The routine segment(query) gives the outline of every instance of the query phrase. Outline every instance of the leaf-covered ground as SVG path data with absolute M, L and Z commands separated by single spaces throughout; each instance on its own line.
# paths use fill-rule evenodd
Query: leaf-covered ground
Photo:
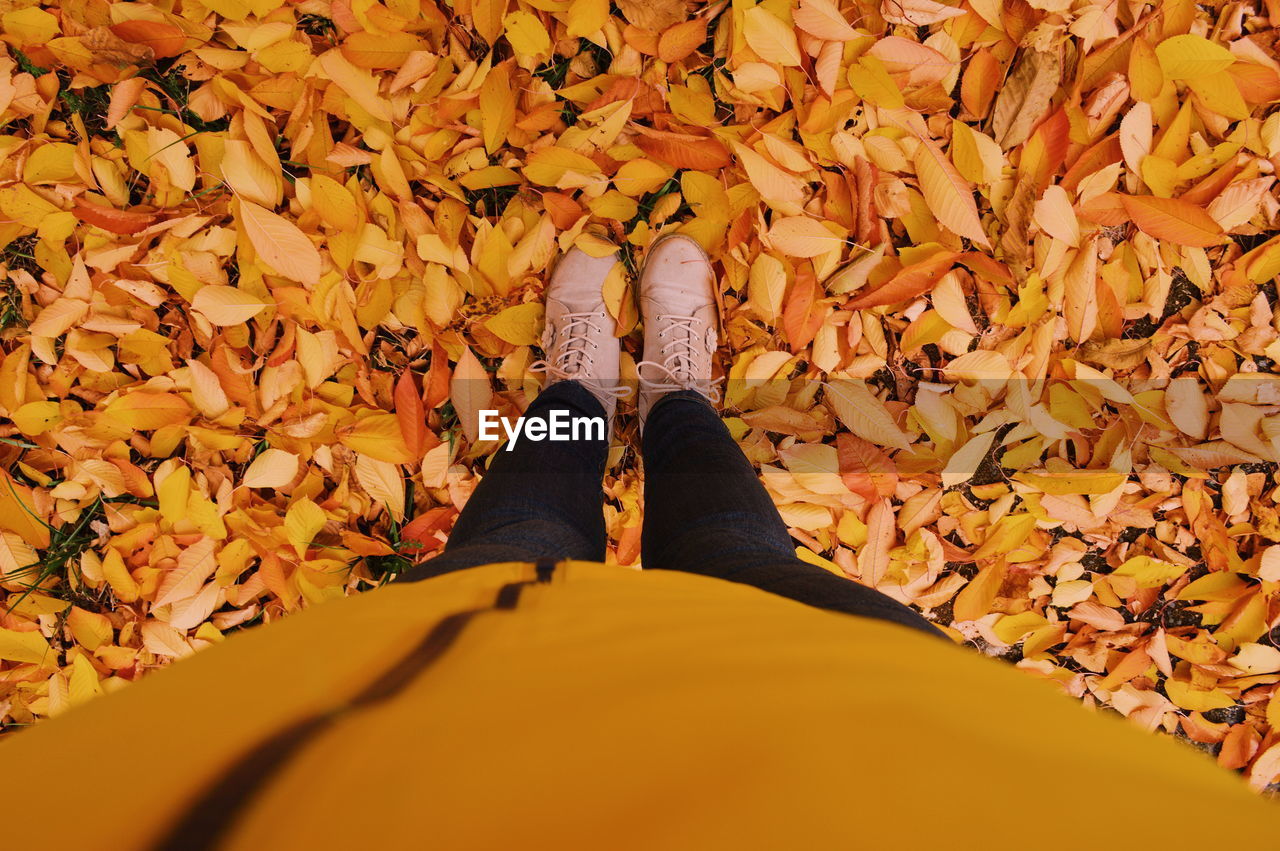
M 720 279 L 727 420 L 778 502 L 802 556 L 913 604 L 953 634 L 1082 699 L 1207 748 L 1261 790 L 1280 775 L 1280 599 L 1280 517 L 1275 506 L 1280 429 L 1276 303 L 1280 72 L 1271 2 L 1143 4 L 1056 0 L 774 0 L 685 4 L 679 0 L 306 0 L 171 0 L 153 3 L 0 1 L 0 288 L 0 725 L 25 726 L 133 681 L 242 627 L 381 583 L 439 547 L 494 446 L 475 440 L 478 408 L 518 412 L 533 394 L 545 269 L 564 247 L 617 242 L 625 258 L 606 291 L 632 370 L 639 340 L 632 274 L 654 236 L 679 227 L 709 248 Z M 607 485 L 611 560 L 637 564 L 640 512 L 634 415 L 624 410 Z

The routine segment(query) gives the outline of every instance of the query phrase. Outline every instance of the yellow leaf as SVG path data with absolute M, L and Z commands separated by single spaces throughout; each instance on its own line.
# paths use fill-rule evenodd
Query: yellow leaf
M 1234 55 L 1224 47 L 1197 35 L 1183 34 L 1164 40 L 1156 47 L 1155 52 L 1166 77 L 1170 79 L 1191 80 L 1224 71 L 1236 61 Z
M 361 418 L 350 431 L 340 434 L 339 439 L 342 444 L 357 451 L 375 458 L 395 464 L 410 463 L 414 458 L 405 443 L 397 417 L 393 414 L 384 414 L 380 413 Z
M 343 186 L 333 179 L 321 174 L 314 174 L 311 179 L 311 202 L 313 207 L 327 225 L 341 232 L 353 233 L 358 231 L 361 223 L 359 210 L 350 192 Z
M 31 546 L 13 531 L 0 531 L 0 580 L 7 578 L 20 578 L 26 573 L 28 568 L 39 561 L 39 556 Z
M 269 306 L 262 299 L 236 287 L 217 285 L 208 285 L 200 289 L 192 300 L 192 307 L 205 316 L 212 324 L 220 326 L 237 325 L 247 321 Z
M 1067 473 L 1047 473 L 1021 472 L 1014 474 L 1013 478 L 1035 488 L 1043 493 L 1054 495 L 1079 494 L 1104 494 L 1113 492 L 1126 478 L 1125 474 L 1109 471 L 1076 471 Z
M 537 185 L 561 188 L 575 188 L 587 185 L 595 180 L 600 168 L 588 157 L 565 148 L 553 145 L 539 150 L 529 156 L 522 170 L 527 180 Z
M 1123 565 L 1114 571 L 1114 575 L 1133 577 L 1140 588 L 1154 588 L 1167 584 L 1185 573 L 1189 567 L 1183 565 L 1179 565 L 1146 556 L 1135 556 L 1125 561 Z
M 1139 35 L 1133 39 L 1128 66 L 1128 74 L 1132 96 L 1137 100 L 1150 103 L 1159 96 L 1164 84 L 1164 76 L 1156 52 L 1145 39 Z
M 1210 417 L 1209 402 L 1198 380 L 1192 377 L 1183 376 L 1172 379 L 1165 391 L 1165 410 L 1170 420 L 1180 431 L 1197 440 L 1202 440 L 1207 436 Z
M 317 61 L 326 76 L 356 104 L 373 118 L 383 121 L 390 121 L 392 117 L 390 101 L 379 93 L 379 82 L 370 72 L 351 63 L 336 47 L 320 55 Z
M 953 606 L 953 621 L 966 621 L 975 620 L 988 613 L 1005 576 L 1005 569 L 1001 561 L 982 567 L 978 574 L 956 596 Z
M 800 0 L 799 7 L 792 12 L 796 26 L 818 39 L 840 42 L 853 40 L 859 36 L 858 32 L 849 25 L 840 11 L 831 0 Z
M 1044 616 L 1032 611 L 1028 611 L 1014 615 L 1004 615 L 996 623 L 993 630 L 998 638 L 1005 643 L 1011 645 L 1015 644 L 1031 632 L 1046 625 L 1047 621 Z
M 503 63 L 496 66 L 489 72 L 481 86 L 479 100 L 484 143 L 486 152 L 493 154 L 505 143 L 508 133 L 514 125 L 516 114 L 516 101 L 507 64 Z
M 569 6 L 567 21 L 568 30 L 567 34 L 569 38 L 589 37 L 600 31 L 610 17 L 610 5 L 609 0 L 575 0 Z
M 50 651 L 49 645 L 38 631 L 21 632 L 0 627 L 0 660 L 23 663 L 39 664 L 43 662 L 55 663 L 56 659 Z
M 217 562 L 215 556 L 216 541 L 209 537 L 201 537 L 197 542 L 182 550 L 178 555 L 175 566 L 166 572 L 156 592 L 155 606 L 165 605 L 192 597 L 199 593 L 205 582 L 217 568 Z
M 70 609 L 67 615 L 67 622 L 77 643 L 91 651 L 97 650 L 101 646 L 109 642 L 113 634 L 113 628 L 110 620 L 104 615 L 88 611 L 76 606 Z
M 1246 103 L 1232 75 L 1223 70 L 1216 73 L 1203 75 L 1187 80 L 1187 84 L 1205 106 L 1220 115 L 1233 120 L 1244 120 L 1250 117 L 1250 108 Z
M 999 352 L 990 350 L 975 350 L 953 359 L 944 370 L 945 376 L 950 380 L 973 381 L 1004 381 L 1012 377 L 1012 368 L 1007 357 Z
M 355 465 L 355 473 L 360 485 L 375 502 L 385 505 L 394 519 L 401 522 L 404 518 L 405 504 L 404 478 L 396 465 L 364 455 L 359 455 Z
M 321 257 L 313 243 L 297 226 L 277 214 L 248 201 L 240 200 L 240 218 L 250 242 L 262 261 L 277 273 L 289 279 L 314 286 L 319 284 L 321 269 Z
M 756 5 L 746 11 L 743 16 L 744 24 L 744 36 L 749 47 L 763 60 L 786 66 L 799 66 L 801 62 L 801 55 L 794 29 L 773 14 L 764 5 Z
M 953 119 L 950 153 L 956 168 L 963 178 L 979 185 L 989 185 L 998 179 L 1002 172 L 1004 160 L 999 145 L 989 136 L 974 129 L 964 122 Z
M 639 314 L 630 283 L 622 264 L 616 263 L 609 271 L 602 288 L 602 292 L 607 310 L 615 322 L 614 336 L 625 336 L 639 323 Z
M 1055 239 L 1060 240 L 1073 247 L 1078 244 L 1080 237 L 1079 225 L 1068 194 L 1061 186 L 1052 183 L 1044 192 L 1040 200 L 1036 202 L 1033 219 L 1040 229 Z
M 778 251 L 789 256 L 806 258 L 819 256 L 832 251 L 838 251 L 844 246 L 844 237 L 835 233 L 824 223 L 807 216 L 776 217 L 766 235 L 767 243 Z
M 274 448 L 268 448 L 258 455 L 246 470 L 241 482 L 244 486 L 252 488 L 278 488 L 288 484 L 296 477 L 300 462 L 297 454 Z
M 38 401 L 25 404 L 12 414 L 12 421 L 21 433 L 30 436 L 35 436 L 43 433 L 61 420 L 60 404 L 55 401 Z
M 68 703 L 72 706 L 78 706 L 102 694 L 102 690 L 97 671 L 84 655 L 77 655 L 71 665 L 71 673 L 68 684 Z
M 800 178 L 781 169 L 747 146 L 734 143 L 733 148 L 735 155 L 744 168 L 751 183 L 766 203 L 783 216 L 798 216 L 803 214 L 803 203 L 806 197 L 806 186 Z
M 990 243 L 983 229 L 972 194 L 972 189 L 964 180 L 940 148 L 930 139 L 919 137 L 919 143 L 915 153 L 914 162 L 924 199 L 943 227 L 984 247 L 990 248 Z
M 197 407 L 204 416 L 213 419 L 220 417 L 229 409 L 230 404 L 217 374 L 202 362 L 190 358 L 187 362 L 192 394 Z
M 872 56 L 864 56 L 849 67 L 848 78 L 850 86 L 858 96 L 876 106 L 887 109 L 900 109 L 906 104 L 901 90 L 887 70 L 883 62 Z
M 841 421 L 853 434 L 876 445 L 902 449 L 908 448 L 910 442 L 898 426 L 881 401 L 872 394 L 861 380 L 833 380 L 825 386 L 824 395 Z
M 1186 681 L 1170 678 L 1165 681 L 1165 691 L 1171 701 L 1180 708 L 1191 711 L 1205 712 L 1217 709 L 1223 709 L 1235 706 L 1235 700 L 1219 689 L 1204 689 L 1196 688 Z
M 79 299 L 61 297 L 42 309 L 28 329 L 31 335 L 45 337 L 59 337 L 81 320 L 88 311 L 88 303 Z
M 225 149 L 221 164 L 222 176 L 242 200 L 247 200 L 270 208 L 276 206 L 282 200 L 283 182 L 278 172 L 272 169 L 254 150 L 248 141 L 228 139 L 224 143 Z
M 995 432 L 991 431 L 971 438 L 949 458 L 941 473 L 941 479 L 944 487 L 952 487 L 962 484 L 972 478 L 985 458 L 995 438 Z
M 22 172 L 24 181 L 30 185 L 60 183 L 70 181 L 76 177 L 75 161 L 76 147 L 66 143 L 52 143 L 36 147 L 27 159 Z
M 506 308 L 485 322 L 485 328 L 504 341 L 513 345 L 530 346 L 537 344 L 542 330 L 544 308 L 542 304 L 537 302 L 530 302 Z
M 102 572 L 117 599 L 126 604 L 135 601 L 139 594 L 139 585 L 129 571 L 118 551 L 113 548 L 108 548 L 102 559 Z
M 327 518 L 325 512 L 309 498 L 303 497 L 292 504 L 286 512 L 284 524 L 287 539 L 294 548 L 299 558 L 304 558 L 310 543 L 325 524 Z
M 191 477 L 189 468 L 181 466 L 174 470 L 156 485 L 157 499 L 161 516 L 172 525 L 178 524 L 186 517 L 191 491 L 190 487 Z
M 402 32 L 383 32 L 379 33 L 364 31 L 350 34 L 341 46 L 342 54 L 358 67 L 370 69 L 397 69 L 404 65 L 410 54 L 418 50 L 425 50 L 426 46 L 420 39 L 410 33 Z
M 537 17 L 528 12 L 521 10 L 506 15 L 503 20 L 504 33 L 517 58 L 529 60 L 543 59 L 550 54 L 551 40 L 545 28 Z
M 25 541 L 35 547 L 42 549 L 50 546 L 50 531 L 42 518 L 42 513 L 37 511 L 31 489 L 17 482 L 4 470 L 0 468 L 0 529 L 6 529 L 16 533 Z
M 749 303 L 761 320 L 771 325 L 775 324 L 781 315 L 783 299 L 787 284 L 786 271 L 782 261 L 766 253 L 761 253 L 752 264 L 748 280 L 748 299 Z
M 6 36 L 12 39 L 17 46 L 42 45 L 53 39 L 59 31 L 59 22 L 57 17 L 42 9 L 32 6 L 31 7 L 9 11 L 0 16 L 0 23 Z

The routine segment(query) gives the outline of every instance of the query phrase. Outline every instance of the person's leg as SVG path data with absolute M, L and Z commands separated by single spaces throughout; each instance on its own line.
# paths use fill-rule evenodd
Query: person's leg
M 607 434 L 604 438 L 561 441 L 519 439 L 510 451 L 503 445 L 457 519 L 443 553 L 408 572 L 400 581 L 416 581 L 464 568 L 506 561 L 533 561 L 544 558 L 603 561 L 606 547 L 602 482 L 609 445 Z M 605 419 L 605 411 L 593 395 L 574 380 L 552 384 L 538 396 L 525 413 L 526 429 L 530 420 L 547 420 L 554 410 L 575 418 L 589 417 Z
M 694 390 L 666 394 L 650 408 L 643 432 L 645 518 L 642 534 L 642 566 L 647 569 L 681 570 L 745 584 L 819 608 L 890 621 L 934 634 L 942 634 L 916 611 L 875 590 L 800 560 L 780 515 L 753 468 L 710 403 Z
M 714 272 L 709 258 L 697 241 L 679 233 L 660 237 L 648 249 L 639 283 L 640 308 L 645 322 L 644 360 L 637 364 L 645 478 L 645 512 L 642 534 L 642 567 L 652 569 L 682 570 L 746 584 L 816 607 L 895 622 L 940 635 L 921 615 L 883 594 L 798 559 L 786 527 L 752 466 L 733 440 L 709 400 L 719 398 L 713 380 L 713 360 L 718 338 Z
M 566 413 L 569 421 L 590 417 L 601 427 L 585 430 L 571 440 L 532 440 L 525 436 L 500 448 L 486 473 L 459 516 L 442 554 L 409 571 L 401 581 L 414 581 L 473 566 L 508 561 L 534 561 L 545 558 L 603 561 L 606 547 L 602 484 L 614 411 L 620 390 L 620 344 L 603 298 L 603 285 L 618 259 L 615 251 L 599 257 L 575 247 L 559 260 L 548 284 L 542 347 L 546 357 L 529 368 L 546 373 L 547 386 L 525 413 L 524 435 L 536 420 L 547 424 L 554 411 Z M 550 435 L 549 426 L 543 425 L 543 435 Z

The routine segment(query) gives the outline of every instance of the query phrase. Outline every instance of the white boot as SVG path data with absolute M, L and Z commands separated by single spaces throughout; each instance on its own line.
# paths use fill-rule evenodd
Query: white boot
M 574 246 L 559 260 L 551 276 L 546 292 L 545 324 L 541 344 L 546 358 L 531 365 L 530 370 L 546 372 L 544 386 L 562 380 L 576 380 L 595 396 L 605 410 L 610 427 L 616 408 L 616 399 L 630 393 L 629 388 L 620 385 L 620 342 L 614 333 L 616 324 L 604 305 L 603 286 L 609 273 L 618 260 L 616 253 L 598 259 Z
M 669 234 L 658 239 L 650 248 L 645 260 L 639 283 L 640 309 L 645 323 L 644 360 L 637 364 L 640 386 L 638 406 L 642 429 L 651 406 L 667 393 L 692 389 L 712 402 L 719 401 L 719 390 L 712 378 L 712 360 L 718 345 L 718 315 L 714 292 L 715 281 L 709 258 L 695 240 L 682 234 Z

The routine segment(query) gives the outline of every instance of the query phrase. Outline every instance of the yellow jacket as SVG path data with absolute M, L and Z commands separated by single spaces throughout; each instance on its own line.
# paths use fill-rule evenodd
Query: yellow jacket
M 530 564 L 495 564 L 329 603 L 265 628 L 247 631 L 143 682 L 0 742 L 7 805 L 3 845 L 10 849 L 279 848 L 585 849 L 1046 848 L 1250 848 L 1274 845 L 1280 810 L 1190 747 L 1142 733 L 1121 719 L 1091 712 L 1005 665 L 902 627 L 818 610 L 744 586 L 688 574 L 566 563 L 540 573 Z

